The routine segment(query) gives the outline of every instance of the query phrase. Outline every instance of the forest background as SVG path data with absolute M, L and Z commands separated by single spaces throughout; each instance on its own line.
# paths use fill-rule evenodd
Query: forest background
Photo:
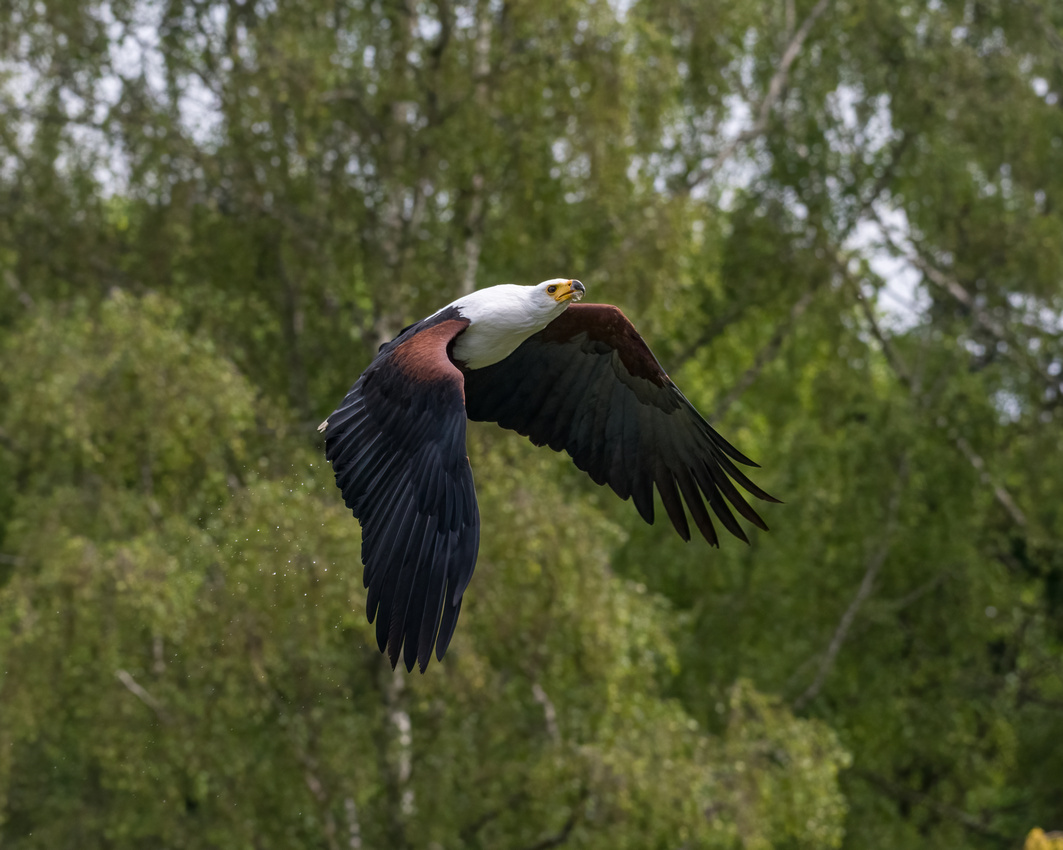
M 1016 848 L 1033 827 L 1063 827 L 1063 5 L 1055 0 L 598 0 L 12 0 L 0 5 L 0 845 L 15 848 L 648 848 Z M 471 426 L 469 448 L 485 524 L 480 559 L 449 656 L 422 676 L 390 671 L 365 621 L 357 524 L 342 505 L 315 429 L 391 333 L 475 287 L 579 276 L 593 301 L 616 303 L 630 316 L 684 392 L 736 445 L 763 465 L 755 480 L 785 503 L 764 508 L 771 531 L 713 549 L 641 522 L 631 504 L 595 487 L 564 458 L 493 426 Z

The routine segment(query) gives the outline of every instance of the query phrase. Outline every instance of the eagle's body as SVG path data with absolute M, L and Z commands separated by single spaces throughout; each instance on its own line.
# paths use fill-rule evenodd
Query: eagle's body
M 533 286 L 496 286 L 469 294 L 405 330 L 384 346 L 332 415 L 321 425 L 338 486 L 363 529 L 362 552 L 368 618 L 376 621 L 378 644 L 395 666 L 402 646 L 408 670 L 416 660 L 424 671 L 434 647 L 441 660 L 453 634 L 464 591 L 472 575 L 479 543 L 479 516 L 465 445 L 466 420 L 493 421 L 559 451 L 564 449 L 597 484 L 609 484 L 622 499 L 631 498 L 646 522 L 654 522 L 653 490 L 656 486 L 671 521 L 684 540 L 690 537 L 684 503 L 708 543 L 719 544 L 705 501 L 728 530 L 745 541 L 746 537 L 730 508 L 763 530 L 767 528 L 730 479 L 760 499 L 776 501 L 747 478 L 733 462 L 756 466 L 710 427 L 673 384 L 636 331 L 616 306 L 572 304 L 586 291 L 580 281 L 556 279 Z

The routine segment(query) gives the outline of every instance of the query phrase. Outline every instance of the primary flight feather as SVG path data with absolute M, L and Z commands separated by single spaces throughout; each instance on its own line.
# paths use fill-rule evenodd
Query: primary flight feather
M 684 503 L 700 532 L 712 546 L 719 541 L 705 502 L 728 532 L 749 542 L 732 510 L 762 530 L 768 527 L 734 485 L 765 501 L 777 501 L 752 482 L 735 464 L 757 466 L 718 434 L 683 396 L 622 312 L 612 305 L 578 304 L 586 289 L 579 280 L 553 279 L 534 286 L 498 285 L 462 297 L 388 341 L 320 429 L 344 500 L 362 526 L 362 557 L 369 621 L 375 621 L 378 644 L 395 667 L 401 651 L 407 668 L 427 668 L 433 649 L 441 661 L 452 638 L 464 592 L 474 571 L 479 541 L 479 516 L 466 446 L 466 420 L 492 421 L 530 438 L 535 445 L 566 451 L 595 482 L 632 501 L 645 521 L 654 522 L 654 486 L 672 523 L 684 540 L 691 539 Z

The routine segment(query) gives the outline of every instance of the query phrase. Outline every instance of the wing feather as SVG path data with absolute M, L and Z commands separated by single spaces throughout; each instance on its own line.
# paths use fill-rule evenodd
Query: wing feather
M 631 498 L 643 519 L 654 522 L 653 490 L 656 486 L 670 521 L 684 540 L 691 536 L 685 508 L 708 543 L 719 545 L 709 508 L 729 532 L 749 542 L 733 512 L 763 530 L 767 525 L 741 494 L 738 486 L 763 501 L 777 501 L 740 471 L 734 463 L 757 466 L 719 434 L 701 416 L 670 379 L 620 309 L 606 305 L 580 304 L 571 306 L 542 331 L 534 335 L 498 364 L 465 371 L 466 408 L 470 419 L 495 422 L 529 437 L 533 443 L 565 451 L 597 484 L 607 484 L 623 499 Z
M 371 621 L 378 610 L 390 612 L 397 572 L 405 560 L 411 540 L 415 516 L 413 500 L 408 482 L 406 487 L 399 491 L 389 505 L 395 511 L 388 518 L 378 546 L 373 539 L 363 539 L 363 551 L 375 552 L 379 566 L 365 563 L 364 582 L 367 592 L 367 615 Z M 377 622 L 377 636 L 381 651 L 385 649 L 387 633 L 383 615 Z
M 612 486 L 615 492 L 623 499 L 629 498 L 628 473 L 625 457 L 625 449 L 624 430 L 629 411 L 624 403 L 625 390 L 621 382 L 617 381 L 613 383 L 609 409 L 614 413 L 607 417 L 604 424 L 605 438 L 603 445 L 604 463 L 608 469 L 606 479 Z
M 717 547 L 719 542 L 713 525 L 698 490 L 690 469 L 680 466 L 675 473 L 675 477 L 686 504 L 697 527 L 708 542 Z
M 463 375 L 447 354 L 454 339 L 469 325 L 468 320 L 445 312 L 406 329 L 397 339 L 385 346 L 324 425 L 327 459 L 332 463 L 337 483 L 349 508 L 361 523 L 367 615 L 374 624 L 377 642 L 395 667 L 401 654 L 408 670 L 417 662 L 423 672 L 434 649 L 441 660 L 452 636 L 463 593 L 474 571 L 479 535 L 479 518 L 471 472 L 465 450 L 466 422 Z
M 462 598 L 460 597 L 453 603 L 443 605 L 438 635 L 436 641 L 436 653 L 437 659 L 441 660 L 448 648 L 452 638 L 461 606 Z M 448 580 L 448 592 L 454 583 Z M 451 595 L 447 593 L 444 598 Z
M 426 584 L 426 592 L 424 604 L 421 616 L 421 624 L 416 649 L 418 658 L 425 658 L 430 657 L 438 630 L 441 613 L 445 603 L 444 594 L 446 583 L 446 575 L 444 570 L 432 570 Z M 445 545 L 451 546 L 452 531 Z M 408 653 L 410 649 L 411 642 L 407 642 L 406 647 Z M 405 663 L 410 666 L 408 658 Z
M 671 470 L 660 463 L 655 481 L 663 503 L 670 520 L 680 536 L 685 541 L 689 541 L 691 537 L 690 531 L 686 516 L 676 483 L 675 475 Z
M 424 594 L 426 589 L 422 574 L 426 566 L 430 568 L 438 541 L 437 530 L 438 517 L 428 514 L 415 531 L 411 543 L 412 551 L 416 554 L 405 562 L 395 583 L 395 604 L 392 605 L 387 647 L 392 666 L 396 666 L 402 644 L 406 642 L 404 661 L 411 670 L 416 656 L 417 640 L 421 617 L 416 618 L 416 626 L 411 627 L 408 620 L 411 607 L 419 602 L 423 605 Z

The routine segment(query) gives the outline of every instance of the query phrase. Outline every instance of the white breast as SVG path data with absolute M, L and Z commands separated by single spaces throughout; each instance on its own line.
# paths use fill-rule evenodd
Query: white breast
M 500 285 L 475 292 L 448 305 L 459 309 L 461 314 L 470 320 L 470 325 L 455 341 L 453 352 L 454 359 L 473 369 L 485 367 L 506 358 L 529 337 L 546 327 L 568 305 L 545 298 L 532 287 L 512 285 Z

